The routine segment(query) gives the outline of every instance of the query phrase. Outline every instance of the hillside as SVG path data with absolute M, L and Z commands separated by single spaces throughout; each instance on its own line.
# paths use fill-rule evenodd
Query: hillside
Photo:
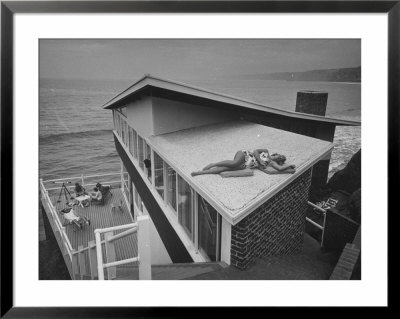
M 276 80 L 299 81 L 316 81 L 339 82 L 361 82 L 361 67 L 356 67 L 354 68 L 348 68 L 328 69 L 314 70 L 302 72 L 292 72 L 272 73 L 260 75 L 257 75 L 257 78 L 262 79 Z

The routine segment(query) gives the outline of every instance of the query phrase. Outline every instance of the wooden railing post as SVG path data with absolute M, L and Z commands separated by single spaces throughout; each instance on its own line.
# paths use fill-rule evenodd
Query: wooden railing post
M 76 252 L 75 254 L 73 251 L 72 256 L 72 268 L 73 276 L 72 280 L 80 279 L 80 275 L 79 266 L 78 256 Z
M 138 228 L 138 245 L 139 267 L 139 280 L 151 280 L 151 251 L 149 234 L 150 230 L 150 223 L 149 216 L 145 215 L 137 216 Z
M 101 238 L 101 234 L 96 228 L 95 232 L 96 248 L 97 261 L 98 269 L 98 279 L 100 280 L 104 280 L 104 270 L 103 266 L 102 249 Z
M 95 241 L 91 241 L 88 243 L 89 249 L 88 251 L 89 255 L 89 259 L 90 271 L 91 279 L 93 280 L 98 276 L 97 263 L 97 258 L 95 249 L 96 247 Z
M 105 239 L 106 257 L 106 263 L 110 263 L 115 261 L 116 259 L 115 247 L 113 242 L 109 240 L 113 235 L 113 231 L 104 234 Z M 113 266 L 107 268 L 107 274 L 108 280 L 111 280 L 116 278 L 116 268 L 117 267 Z

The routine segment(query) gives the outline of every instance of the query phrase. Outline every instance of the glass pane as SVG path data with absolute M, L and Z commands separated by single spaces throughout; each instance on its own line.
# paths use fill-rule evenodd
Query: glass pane
M 121 135 L 123 143 L 125 144 L 125 122 L 121 117 Z
M 117 125 L 117 131 L 119 136 L 121 137 L 122 135 L 121 136 L 121 131 L 120 126 L 121 128 L 120 121 L 120 117 L 118 113 L 116 113 Z
M 145 157 L 144 150 L 144 141 L 138 134 L 138 157 L 139 165 L 142 170 L 144 170 L 144 155 Z
M 142 211 L 143 213 L 143 210 L 142 201 L 140 196 L 138 193 L 138 207 L 141 213 Z
M 129 196 L 129 175 L 127 171 L 127 170 L 123 164 L 122 168 L 123 166 L 123 185 L 122 185 L 124 190 L 127 196 L 128 194 Z
M 131 154 L 132 156 L 133 154 L 133 131 L 131 127 L 129 125 L 128 129 L 129 127 L 129 151 Z
M 138 201 L 139 203 L 138 197 L 139 195 L 135 187 L 134 192 L 134 200 L 137 207 L 138 205 Z
M 167 202 L 171 205 L 175 212 L 176 212 L 176 171 L 166 164 L 167 172 Z
M 144 141 L 145 145 L 145 157 L 146 157 L 144 161 L 145 171 L 148 178 L 151 182 L 151 149 L 149 145 L 145 142 Z
M 217 220 L 218 214 L 212 206 L 200 196 L 198 196 L 198 244 L 203 253 L 205 253 L 211 261 L 217 261 Z
M 155 188 L 162 198 L 164 198 L 164 182 L 163 165 L 163 161 L 161 157 L 156 153 L 154 151 L 154 166 L 155 184 Z
M 138 154 L 138 149 L 137 142 L 138 144 L 137 140 L 138 136 L 136 131 L 133 128 L 133 152 L 134 158 L 136 158 L 137 160 Z
M 124 138 L 125 136 L 124 141 L 125 145 L 127 146 L 129 145 L 128 138 L 128 126 L 126 121 L 124 119 Z
M 178 174 L 178 220 L 188 234 L 191 239 L 193 234 L 193 219 L 192 194 L 191 188 Z
M 142 212 L 142 203 L 141 198 L 139 194 L 135 188 L 135 201 L 136 205 L 140 212 Z

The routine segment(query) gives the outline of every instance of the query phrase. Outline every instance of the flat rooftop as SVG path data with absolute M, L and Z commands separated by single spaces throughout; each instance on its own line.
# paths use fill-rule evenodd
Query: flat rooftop
M 184 179 L 188 181 L 195 190 L 208 201 L 231 223 L 235 224 L 309 168 L 332 150 L 333 144 L 325 141 L 281 130 L 243 121 L 234 121 L 183 130 L 176 132 L 150 137 L 149 141 L 152 146 Z M 237 150 L 252 150 L 265 147 L 272 153 L 284 154 L 287 158 L 287 163 L 296 164 L 297 170 L 295 174 L 289 174 L 269 175 L 256 169 L 254 171 L 254 176 L 224 178 L 219 175 L 203 175 L 192 177 L 191 172 L 200 170 L 209 163 L 233 158 Z

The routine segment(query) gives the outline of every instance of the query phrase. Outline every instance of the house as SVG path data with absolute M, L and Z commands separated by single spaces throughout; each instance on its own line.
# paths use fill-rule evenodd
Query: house
M 124 180 L 126 175 L 128 183 L 124 185 L 124 193 L 132 214 L 137 217 L 138 211 L 148 213 L 173 263 L 221 261 L 244 270 L 258 258 L 269 255 L 290 254 L 300 251 L 305 225 L 305 217 L 310 189 L 326 182 L 333 139 L 336 125 L 360 125 L 356 122 L 328 118 L 320 115 L 286 111 L 179 83 L 147 75 L 105 104 L 104 108 L 113 111 L 115 146 L 121 160 L 121 173 Z M 255 169 L 254 176 L 225 178 L 217 175 L 190 176 L 191 172 L 202 169 L 208 163 L 232 158 L 237 150 L 264 148 L 286 155 L 287 161 L 297 166 L 295 174 L 269 175 Z

